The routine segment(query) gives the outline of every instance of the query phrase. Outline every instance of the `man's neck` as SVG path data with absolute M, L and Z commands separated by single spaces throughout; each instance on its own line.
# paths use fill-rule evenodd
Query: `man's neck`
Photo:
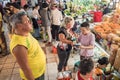
M 15 31 L 16 36 L 17 35 L 24 36 L 28 36 L 29 33 L 27 32 Z

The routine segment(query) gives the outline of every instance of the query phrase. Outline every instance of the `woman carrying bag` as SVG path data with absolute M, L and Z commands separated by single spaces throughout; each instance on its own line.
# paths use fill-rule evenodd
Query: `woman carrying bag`
M 58 69 L 59 74 L 58 72 L 58 78 L 60 74 L 61 76 L 61 72 L 64 71 L 68 70 L 67 65 L 68 60 L 69 58 L 70 52 L 72 48 L 73 43 L 71 39 L 72 38 L 71 34 L 71 32 L 72 34 L 71 29 L 74 23 L 74 21 L 72 17 L 65 17 L 63 21 L 63 24 L 60 29 L 58 33 L 59 42 L 57 48 L 58 56 L 59 60 Z

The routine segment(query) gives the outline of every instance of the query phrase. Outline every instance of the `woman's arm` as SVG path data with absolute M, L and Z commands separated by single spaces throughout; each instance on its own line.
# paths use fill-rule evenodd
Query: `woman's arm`
M 73 45 L 73 42 L 70 40 L 68 40 L 66 39 L 64 34 L 62 33 L 59 34 L 59 39 L 61 42 Z
M 83 49 L 93 49 L 95 47 L 93 45 L 87 46 L 85 46 L 81 45 L 80 48 Z

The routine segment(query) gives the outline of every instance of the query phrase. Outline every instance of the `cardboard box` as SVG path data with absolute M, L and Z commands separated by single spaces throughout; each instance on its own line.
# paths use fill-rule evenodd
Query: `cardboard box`
M 114 63 L 116 58 L 117 52 L 117 50 L 113 50 L 110 55 L 109 60 L 109 61 L 111 64 L 112 66 Z
M 120 66 L 120 47 L 117 52 L 114 64 L 114 68 L 117 70 L 119 70 Z

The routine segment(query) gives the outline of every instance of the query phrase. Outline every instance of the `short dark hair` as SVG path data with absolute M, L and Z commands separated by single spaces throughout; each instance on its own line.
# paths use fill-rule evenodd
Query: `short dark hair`
M 42 3 L 42 8 L 47 8 L 49 5 L 46 3 Z
M 35 7 L 38 7 L 39 5 L 40 4 L 35 4 Z
M 15 2 L 13 3 L 11 3 L 10 6 L 12 6 L 18 9 L 20 9 L 21 8 L 19 4 Z
M 89 27 L 89 23 L 87 22 L 83 22 L 81 25 L 81 27 Z
M 29 8 L 29 6 L 30 5 L 26 4 L 22 7 L 25 9 Z
M 103 57 L 99 59 L 98 62 L 100 65 L 107 65 L 109 62 L 107 57 Z
M 34 9 L 40 5 L 38 4 L 34 4 L 36 5 L 32 8 Z
M 106 7 L 108 5 L 104 4 L 103 7 Z
M 94 67 L 94 63 L 92 59 L 83 59 L 80 63 L 79 70 L 80 68 L 80 72 L 82 75 L 86 75 L 86 74 L 91 72 L 92 71 Z

